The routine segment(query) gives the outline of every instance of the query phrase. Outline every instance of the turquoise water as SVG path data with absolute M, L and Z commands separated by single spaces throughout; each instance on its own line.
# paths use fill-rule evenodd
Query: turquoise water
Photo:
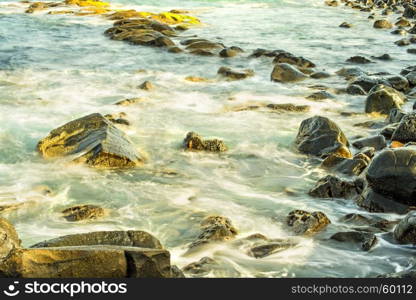
M 398 37 L 373 29 L 365 14 L 346 8 L 327 8 L 321 0 L 301 1 L 153 1 L 119 0 L 111 3 L 120 7 L 157 12 L 173 9 L 187 9 L 208 25 L 189 30 L 182 35 L 196 35 L 246 49 L 246 55 L 231 59 L 172 54 L 159 49 L 136 46 L 110 40 L 102 34 L 112 23 L 99 16 L 82 17 L 23 13 L 25 6 L 17 1 L 0 1 L 0 204 L 23 204 L 19 209 L 1 214 L 15 224 L 25 245 L 66 234 L 96 230 L 139 229 L 151 232 L 171 251 L 173 263 L 182 266 L 208 255 L 221 262 L 223 268 L 208 276 L 280 277 L 309 276 L 362 277 L 403 270 L 413 262 L 414 250 L 395 245 L 384 239 L 369 253 L 337 247 L 322 240 L 348 226 L 337 221 L 341 216 L 353 212 L 365 214 L 350 201 L 328 201 L 310 198 L 305 193 L 323 173 L 303 156 L 293 151 L 292 144 L 301 120 L 316 114 L 325 115 L 336 121 L 349 137 L 370 133 L 352 124 L 368 120 L 369 116 L 341 117 L 339 111 L 363 111 L 364 98 L 337 94 L 336 99 L 319 102 L 308 101 L 304 97 L 314 92 L 308 85 L 324 84 L 334 87 L 344 87 L 346 82 L 336 76 L 323 80 L 309 80 L 296 85 L 271 83 L 269 79 L 273 67 L 269 58 L 247 59 L 247 55 L 256 48 L 283 49 L 308 58 L 317 64 L 317 70 L 335 71 L 346 65 L 344 61 L 352 55 L 379 55 L 387 53 L 394 57 L 393 61 L 367 65 L 363 68 L 371 72 L 386 71 L 397 74 L 404 66 L 412 65 L 412 57 L 393 43 Z M 124 129 L 134 143 L 148 154 L 149 161 L 144 168 L 120 172 L 98 171 L 57 161 L 44 161 L 35 151 L 36 143 L 54 128 L 75 118 L 95 112 L 112 113 L 125 111 L 132 125 Z M 275 239 L 291 235 L 282 225 L 288 212 L 294 209 L 320 210 L 326 213 L 333 223 L 319 237 L 302 239 L 299 247 L 261 259 L 255 259 L 228 244 L 214 246 L 205 252 L 183 257 L 186 246 L 199 234 L 199 222 L 205 215 L 218 214 L 229 217 L 240 231 L 239 238 L 258 232 Z M 226 154 L 188 153 L 179 149 L 187 131 L 195 131 L 204 136 L 222 138 L 231 149 Z M 78 204 L 97 204 L 110 210 L 109 217 L 92 222 L 75 224 L 66 222 L 60 215 L 61 209 Z M 277 114 L 252 111 L 230 112 L 231 107 L 257 102 L 307 104 L 313 107 L 308 114 Z M 237 82 L 192 83 L 183 79 L 189 75 L 215 78 L 219 66 L 255 69 L 255 77 Z M 144 97 L 149 100 L 134 106 L 124 107 L 113 106 L 116 101 L 132 97 Z M 152 92 L 146 92 L 136 88 L 144 80 L 151 80 L 157 86 Z M 337 27 L 345 20 L 355 26 L 347 31 Z M 48 186 L 54 193 L 46 196 L 39 189 L 40 184 Z M 398 216 L 380 214 L 394 221 Z

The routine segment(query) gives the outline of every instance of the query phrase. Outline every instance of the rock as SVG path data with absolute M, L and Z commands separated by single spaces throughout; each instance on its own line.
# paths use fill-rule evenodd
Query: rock
M 415 142 L 416 140 L 416 112 L 413 112 L 404 116 L 403 116 L 398 126 L 394 132 L 392 138 L 393 141 L 398 141 L 404 144 L 410 142 Z
M 308 105 L 295 105 L 290 103 L 286 103 L 284 104 L 268 104 L 266 107 L 274 111 L 283 112 L 309 112 L 310 110 L 310 106 Z
M 172 269 L 170 262 L 170 254 L 167 250 L 159 249 L 153 249 L 127 248 L 125 252 L 127 263 L 127 277 L 138 278 L 170 278 L 178 276 L 180 277 L 183 275 L 179 273 L 173 274 Z
M 412 54 L 416 54 L 416 48 L 409 48 L 408 50 L 407 48 L 407 53 Z
M 416 66 L 411 66 L 409 67 L 404 68 L 406 69 L 401 70 L 400 75 L 405 76 L 412 72 L 416 71 Z
M 372 63 L 372 61 L 362 56 L 353 56 L 346 60 L 346 62 L 357 64 L 365 64 Z
M 96 219 L 104 216 L 105 212 L 103 208 L 93 205 L 79 205 L 81 206 L 76 206 L 68 208 L 62 211 L 63 216 L 66 220 L 71 222 Z
M 386 120 L 389 124 L 399 123 L 403 118 L 406 114 L 402 110 L 398 109 L 392 109 L 389 114 L 389 115 Z
M 385 61 L 389 61 L 393 59 L 392 58 L 389 54 L 382 54 L 384 55 L 376 56 L 372 56 L 372 58 L 379 60 Z
M 345 242 L 350 243 L 359 244 L 361 249 L 365 251 L 368 251 L 373 248 L 376 244 L 378 240 L 376 236 L 372 233 L 365 232 L 349 231 L 347 232 L 339 232 L 331 236 L 330 239 L 335 240 L 341 242 Z
M 6 259 L 12 252 L 21 247 L 21 242 L 13 225 L 6 220 L 7 219 L 0 218 L 0 265 L 2 261 Z M 2 271 L 1 265 L 0 268 L 0 276 Z
M 274 240 L 265 244 L 259 245 L 252 247 L 249 251 L 249 255 L 254 257 L 257 258 L 263 258 L 282 251 L 295 247 L 297 244 L 290 240 Z
M 328 7 L 329 6 L 334 7 L 339 6 L 339 2 L 335 0 L 326 0 L 325 3 Z
M 122 112 L 121 113 L 115 114 L 108 114 L 104 116 L 107 119 L 111 122 L 115 124 L 130 126 L 130 122 L 125 118 L 126 114 Z
M 220 69 L 216 72 L 219 74 L 231 80 L 239 80 L 254 76 L 254 71 L 250 69 L 245 70 L 241 71 L 232 70 L 231 68 L 225 67 L 220 67 Z
M 276 82 L 280 82 L 284 83 L 289 82 L 296 82 L 304 80 L 308 78 L 308 76 L 307 76 L 298 70 L 298 69 L 291 65 L 286 63 L 278 63 L 280 64 L 276 64 L 271 75 L 271 80 Z
M 318 198 L 342 198 L 347 199 L 362 193 L 363 187 L 363 183 L 360 181 L 349 181 L 343 180 L 336 176 L 328 175 L 318 180 L 318 181 L 315 185 L 309 192 L 310 196 Z
M 337 71 L 336 74 L 340 76 L 347 78 L 345 79 L 351 78 L 363 76 L 365 76 L 368 74 L 361 69 L 362 68 L 354 67 L 346 67 L 348 68 L 343 68 Z
M 410 4 L 406 4 L 405 7 L 405 9 L 403 13 L 403 17 L 412 19 L 416 18 L 416 6 Z
M 30 247 L 32 248 L 61 247 L 66 247 L 96 245 L 109 245 L 131 247 L 136 247 L 156 249 L 161 249 L 163 248 L 159 240 L 147 232 L 141 231 L 100 231 L 98 232 L 94 232 L 79 234 L 68 235 L 38 243 Z
M 231 48 L 226 48 L 222 49 L 219 53 L 220 57 L 226 58 L 230 57 L 234 57 L 238 55 L 244 51 L 240 48 L 236 47 L 229 47 Z
M 354 84 L 350 84 L 346 89 L 346 93 L 350 95 L 366 95 L 366 93 L 362 87 L 358 85 Z
M 374 28 L 381 29 L 389 29 L 393 28 L 393 24 L 388 21 L 389 20 L 382 19 L 380 20 L 376 20 L 373 25 Z
M 402 39 L 401 39 L 395 42 L 396 45 L 399 46 L 407 46 L 411 44 L 410 40 L 408 39 L 404 39 L 406 38 Z
M 212 242 L 220 242 L 227 241 L 232 239 L 236 236 L 238 232 L 236 228 L 232 224 L 231 220 L 225 217 L 219 216 L 210 216 L 206 218 L 201 222 L 201 227 L 202 231 L 195 241 L 190 244 L 189 249 L 193 249 L 194 248 L 205 245 Z
M 400 108 L 404 103 L 406 99 L 404 95 L 395 89 L 388 86 L 382 85 L 375 85 L 370 91 L 367 97 L 366 101 L 365 112 L 368 113 L 377 112 L 383 114 L 389 114 L 391 109 L 396 108 Z
M 335 154 L 327 156 L 323 162 L 322 161 L 321 167 L 329 169 L 333 172 L 343 174 L 349 176 L 356 176 L 360 175 L 369 164 L 370 158 L 363 154 L 357 154 L 351 159 L 339 156 L 340 155 Z
M 416 158 L 416 149 L 413 147 L 403 147 L 405 148 L 391 149 L 387 149 L 383 151 L 373 159 L 366 173 L 366 176 L 369 186 L 373 191 L 392 199 L 394 201 L 405 205 L 412 206 L 416 206 Z
M 321 212 L 313 212 L 311 213 L 306 211 L 300 210 L 295 210 L 290 212 L 287 218 L 287 224 L 292 230 L 295 234 L 300 235 L 312 235 L 317 233 L 321 231 L 327 227 L 327 225 L 331 223 L 325 214 Z
M 400 18 L 395 24 L 396 26 L 401 27 L 410 27 L 412 25 L 410 21 L 404 18 Z
M 339 27 L 344 28 L 351 28 L 352 26 L 353 25 L 347 22 L 344 22 L 340 24 Z
M 126 136 L 123 132 L 118 129 L 109 121 L 100 114 L 95 113 L 70 122 L 50 132 L 50 134 L 38 143 L 37 148 L 44 158 L 69 157 L 76 162 L 84 162 L 90 166 L 100 168 L 113 168 L 134 167 L 144 163 L 144 159 L 138 152 L 135 147 Z
M 405 77 L 411 86 L 416 86 L 416 71 L 411 71 L 413 72 L 408 73 Z
M 395 201 L 395 199 L 391 197 L 377 193 L 370 188 L 366 188 L 361 195 L 358 196 L 355 200 L 356 204 L 361 207 L 371 212 L 387 213 L 391 213 L 404 214 L 408 212 L 409 206 Z
M 183 271 L 194 275 L 205 275 L 209 273 L 212 269 L 218 266 L 218 264 L 216 261 L 209 257 L 204 257 L 199 260 L 199 261 L 189 264 L 183 268 Z
M 396 124 L 391 124 L 387 126 L 384 127 L 380 132 L 380 134 L 384 136 L 387 139 L 391 139 L 392 136 L 398 125 L 398 123 L 394 123 Z
M 374 87 L 381 84 L 388 86 L 391 85 L 385 80 L 380 78 L 367 76 L 360 76 L 352 81 L 351 84 L 360 86 L 363 90 L 367 93 Z
M 404 36 L 405 35 L 408 33 L 406 30 L 402 29 L 396 29 L 392 31 L 391 34 L 400 35 Z
M 310 75 L 311 78 L 316 79 L 322 79 L 331 77 L 331 74 L 327 73 L 329 72 L 324 72 L 322 71 L 320 72 L 315 72 Z
M 298 57 L 288 52 L 284 51 L 279 51 L 281 52 L 276 53 L 273 63 L 278 64 L 286 63 L 287 64 L 293 65 L 301 69 L 314 68 L 316 65 L 309 60 L 306 59 L 302 57 Z
M 139 84 L 139 87 L 140 89 L 144 90 L 149 91 L 154 89 L 154 85 L 150 82 L 148 81 L 143 82 L 140 86 Z
M 335 97 L 331 94 L 326 91 L 318 91 L 306 97 L 306 99 L 316 101 L 328 99 L 334 99 Z
M 225 145 L 223 141 L 217 139 L 207 140 L 202 139 L 202 137 L 197 134 L 193 132 L 189 132 L 184 140 L 183 145 L 185 149 L 190 150 L 199 151 L 220 152 L 224 152 L 228 150 L 227 146 Z
M 365 147 L 372 147 L 376 149 L 378 151 L 388 146 L 387 145 L 384 135 L 377 135 L 375 136 L 371 136 L 373 137 L 359 139 L 353 142 L 352 145 L 357 148 L 360 149 L 364 148 Z
M 412 279 L 416 278 L 416 269 L 410 269 L 412 270 L 407 270 L 399 272 L 394 273 L 390 273 L 377 276 L 377 278 L 399 278 Z
M 324 157 L 337 152 L 340 156 L 347 157 L 351 157 L 351 154 L 348 148 L 349 143 L 346 137 L 340 128 L 331 120 L 325 117 L 316 116 L 305 120 L 301 123 L 295 142 L 296 147 L 300 152 L 317 156 Z
M 389 83 L 391 87 L 399 91 L 406 92 L 409 88 L 409 82 L 406 77 L 398 75 L 394 75 L 396 76 L 390 76 L 385 78 Z
M 123 106 L 127 106 L 132 105 L 146 101 L 148 99 L 142 98 L 128 98 L 130 99 L 126 99 L 116 102 L 115 105 Z
M 402 244 L 411 244 L 416 245 L 416 212 L 410 212 L 406 217 L 401 220 L 394 230 L 394 236 L 395 240 Z
M 371 216 L 367 217 L 359 214 L 352 213 L 346 215 L 340 219 L 340 221 L 360 227 L 356 230 L 362 230 L 363 225 L 365 227 L 369 226 L 374 229 L 379 229 L 380 232 L 387 232 L 391 230 L 397 222 L 393 221 L 389 221 L 380 217 L 375 216 Z

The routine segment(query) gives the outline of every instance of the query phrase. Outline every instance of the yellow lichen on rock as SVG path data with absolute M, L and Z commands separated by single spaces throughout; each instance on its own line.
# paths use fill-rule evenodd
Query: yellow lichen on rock
M 64 0 L 65 4 L 70 5 L 74 5 L 82 7 L 109 7 L 110 5 L 109 3 L 101 1 L 93 0 Z
M 201 24 L 200 20 L 195 17 L 190 16 L 181 14 L 177 14 L 169 12 L 163 12 L 158 14 L 149 12 L 138 11 L 134 10 L 119 10 L 109 16 L 109 19 L 114 20 L 119 20 L 133 18 L 148 18 L 162 23 L 171 25 L 174 24 L 181 24 L 196 25 Z

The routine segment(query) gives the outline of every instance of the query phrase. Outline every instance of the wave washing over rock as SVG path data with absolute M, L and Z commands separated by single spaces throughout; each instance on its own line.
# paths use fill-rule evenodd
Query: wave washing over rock
M 409 0 L 313 0 L 309 1 L 279 0 L 157 1 L 122 0 L 107 2 L 95 0 L 65 0 L 61 1 L 4 1 L 0 3 L 0 107 L 1 111 L 0 148 L 0 277 L 407 277 L 415 275 L 416 233 L 416 115 L 414 103 L 416 95 L 416 2 Z

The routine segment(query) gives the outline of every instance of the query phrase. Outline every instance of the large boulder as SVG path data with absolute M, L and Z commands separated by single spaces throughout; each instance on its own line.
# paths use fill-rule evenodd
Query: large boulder
M 0 233 L 4 233 L 3 242 L 0 248 L 2 257 L 0 257 L 0 277 L 45 278 L 123 278 L 127 277 L 146 278 L 166 278 L 179 277 L 183 275 L 176 267 L 170 265 L 170 253 L 164 249 L 158 240 L 148 233 L 141 231 L 125 231 L 91 232 L 92 233 L 70 235 L 39 243 L 29 248 L 21 248 L 16 232 L 7 221 L 0 219 Z
M 412 244 L 416 245 L 416 212 L 410 212 L 405 218 L 401 220 L 394 230 L 394 237 L 399 243 L 406 244 Z
M 366 172 L 366 176 L 368 183 L 368 188 L 358 200 L 358 204 L 372 211 L 406 213 L 409 206 L 416 206 L 416 148 L 411 146 L 397 149 L 386 149 L 376 156 L 372 161 Z
M 405 143 L 412 142 L 416 142 L 416 113 L 414 112 L 403 116 L 398 126 L 393 133 L 392 138 L 393 141 L 398 141 L 405 144 Z
M 276 64 L 272 72 L 271 76 L 271 80 L 276 82 L 280 82 L 284 83 L 289 82 L 296 82 L 304 80 L 309 77 L 300 71 L 295 67 L 290 64 L 286 63 L 279 63 L 277 64 Z
M 351 154 L 348 148 L 349 143 L 345 135 L 336 123 L 325 117 L 319 116 L 315 116 L 302 121 L 295 142 L 296 147 L 299 151 L 304 153 L 322 157 L 325 157 L 331 154 L 337 154 L 343 157 L 351 157 Z
M 406 99 L 404 95 L 400 92 L 391 87 L 383 85 L 376 85 L 370 90 L 369 94 L 366 99 L 365 112 L 368 113 L 377 112 L 383 114 L 389 114 L 391 109 L 400 108 L 404 103 Z
M 162 249 L 163 248 L 159 240 L 149 233 L 142 231 L 97 231 L 99 232 L 94 232 L 78 234 L 68 235 L 49 240 L 44 241 L 31 246 L 31 248 L 58 247 L 83 246 L 90 245 L 110 245 L 136 247 Z
M 139 154 L 136 148 L 122 131 L 117 128 L 107 119 L 100 114 L 95 113 L 84 117 L 77 119 L 51 131 L 49 135 L 43 139 L 38 143 L 37 148 L 44 158 L 68 157 L 74 161 L 79 162 L 83 162 L 90 166 L 101 168 L 113 168 L 132 167 L 140 165 L 144 162 L 144 158 Z

